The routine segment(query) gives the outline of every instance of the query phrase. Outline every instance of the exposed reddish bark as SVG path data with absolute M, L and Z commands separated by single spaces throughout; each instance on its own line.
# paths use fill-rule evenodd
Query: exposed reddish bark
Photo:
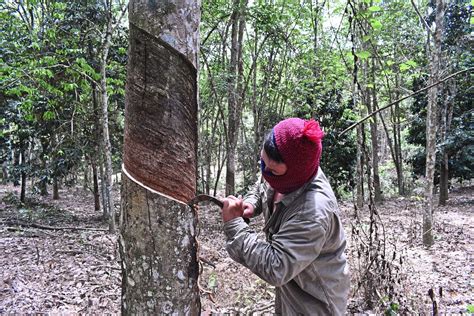
M 194 196 L 196 184 L 196 156 L 197 130 L 196 69 L 177 52 L 169 48 L 167 44 L 131 24 L 130 29 L 130 37 L 134 39 L 134 45 L 130 46 L 128 73 L 130 79 L 129 87 L 127 91 L 125 115 L 128 121 L 125 130 L 124 142 L 129 145 L 124 147 L 124 164 L 129 173 L 140 182 L 153 189 L 181 201 L 187 201 Z

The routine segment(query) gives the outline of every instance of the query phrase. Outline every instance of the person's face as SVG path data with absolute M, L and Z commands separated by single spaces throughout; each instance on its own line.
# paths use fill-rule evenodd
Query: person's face
M 277 176 L 284 175 L 287 171 L 287 166 L 285 163 L 281 162 L 277 162 L 273 160 L 270 159 L 267 155 L 264 149 L 262 149 L 261 152 L 261 159 L 264 161 L 265 165 L 265 171 L 270 172 L 274 175 Z

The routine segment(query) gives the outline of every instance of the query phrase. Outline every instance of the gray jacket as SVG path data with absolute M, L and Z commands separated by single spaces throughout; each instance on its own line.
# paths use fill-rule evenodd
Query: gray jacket
M 275 212 L 271 212 L 274 190 L 265 182 L 259 181 L 253 189 L 246 195 L 245 200 L 255 206 L 255 215 L 264 214 L 266 241 L 259 240 L 256 233 L 239 217 L 224 223 L 224 230 L 227 237 L 227 250 L 232 259 L 244 265 L 264 280 L 276 287 L 275 313 L 285 315 L 340 315 L 345 314 L 350 282 L 346 258 L 344 253 L 346 242 L 342 225 L 338 213 L 337 202 L 329 183 L 321 169 L 315 177 L 298 190 L 286 195 L 276 206 Z

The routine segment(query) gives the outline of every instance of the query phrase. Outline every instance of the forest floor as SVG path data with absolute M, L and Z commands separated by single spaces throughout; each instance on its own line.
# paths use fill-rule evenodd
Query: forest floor
M 35 313 L 52 313 L 119 314 L 121 277 L 116 235 L 107 234 L 107 226 L 93 207 L 92 194 L 79 188 L 60 190 L 60 200 L 36 196 L 23 205 L 19 203 L 19 188 L 0 184 L 0 314 Z M 427 291 L 433 289 L 440 314 L 467 313 L 474 303 L 473 247 L 474 243 L 474 187 L 453 190 L 447 206 L 436 208 L 434 229 L 435 245 L 428 249 L 421 244 L 422 206 L 420 199 L 412 198 L 389 199 L 377 207 L 385 232 L 388 253 L 396 249 L 399 272 L 398 277 L 397 296 L 400 312 L 431 314 L 433 306 Z M 200 256 L 203 260 L 200 280 L 203 314 L 237 313 L 246 314 L 271 312 L 273 307 L 274 289 L 244 268 L 231 260 L 225 250 L 225 243 L 219 211 L 214 208 L 200 208 Z M 341 203 L 341 213 L 348 242 L 347 252 L 354 279 L 364 271 L 364 267 L 359 268 L 354 239 L 352 235 L 353 209 L 352 205 Z M 362 292 L 353 281 L 348 311 L 354 313 L 381 314 L 382 301 L 376 309 L 368 310 L 364 303 Z M 33 223 L 49 227 L 63 227 L 90 228 L 86 230 L 61 229 L 53 230 L 28 225 Z M 257 232 L 261 232 L 262 219 L 254 219 L 251 224 Z M 360 210 L 360 217 L 366 222 L 368 213 Z

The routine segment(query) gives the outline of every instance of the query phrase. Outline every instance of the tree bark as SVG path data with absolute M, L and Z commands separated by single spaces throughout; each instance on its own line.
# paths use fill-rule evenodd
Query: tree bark
M 21 171 L 21 183 L 20 200 L 23 204 L 25 202 L 26 194 L 26 184 L 27 180 L 26 173 L 24 170 L 24 168 L 26 165 L 25 149 L 23 146 L 23 144 L 21 144 L 20 157 L 22 166 Z
M 5 185 L 8 183 L 8 166 L 7 161 L 4 161 L 2 164 L 2 184 Z
M 243 101 L 242 96 L 243 65 L 242 56 L 243 33 L 245 26 L 245 13 L 247 0 L 234 0 L 234 11 L 231 17 L 231 22 L 232 26 L 231 31 L 231 57 L 228 75 L 228 111 L 229 115 L 228 120 L 227 148 L 226 171 L 226 195 L 234 194 L 235 190 L 235 170 L 236 150 L 238 139 L 242 106 Z
M 103 215 L 103 219 L 108 221 L 109 217 L 109 209 L 107 205 L 108 201 L 106 197 L 105 188 L 105 183 L 106 183 L 105 179 L 105 175 L 103 163 L 103 159 L 104 158 L 100 157 L 99 165 L 100 187 L 100 194 L 102 205 Z
M 44 173 L 47 171 L 47 163 L 46 159 L 48 151 L 48 140 L 44 137 L 43 136 L 40 140 L 42 151 L 40 155 L 41 167 Z M 40 184 L 40 195 L 43 196 L 47 196 L 48 194 L 47 187 L 48 181 L 48 177 L 45 173 L 40 181 L 39 186 Z
M 83 169 L 83 177 L 84 175 L 83 182 L 83 190 L 87 190 L 87 189 L 89 185 L 89 179 L 90 175 L 89 174 L 90 170 L 89 166 L 86 161 L 84 164 Z
M 17 171 L 20 165 L 20 149 L 14 150 L 16 149 L 12 149 L 13 151 L 12 155 L 13 157 L 13 165 L 12 180 L 13 184 L 15 187 L 19 185 L 20 185 L 20 180 L 18 176 L 18 172 Z
M 129 10 L 130 30 L 126 95 L 124 148 L 122 178 L 122 201 L 120 221 L 120 250 L 122 257 L 122 315 L 141 314 L 156 315 L 161 314 L 200 315 L 200 300 L 197 280 L 199 275 L 196 234 L 196 213 L 186 204 L 196 193 L 197 117 L 197 69 L 198 37 L 200 13 L 199 3 L 193 0 L 152 2 L 142 0 L 130 1 Z
M 363 208 L 365 198 L 364 189 L 364 161 L 363 142 L 364 124 L 357 127 L 357 150 L 356 173 L 356 204 L 359 209 Z
M 396 103 L 392 112 L 393 127 L 394 143 L 394 160 L 396 168 L 397 176 L 397 183 L 398 187 L 399 195 L 405 195 L 405 182 L 403 174 L 403 159 L 401 147 L 401 115 L 399 103 Z M 399 75 L 397 72 L 396 79 L 395 100 L 399 100 Z
M 363 141 L 364 125 L 359 125 L 356 130 L 357 147 L 356 173 L 355 177 L 356 195 L 355 202 L 356 206 L 354 215 L 358 217 L 358 209 L 362 208 L 364 204 L 364 164 Z M 360 98 L 360 87 L 358 79 L 358 58 L 355 52 L 356 50 L 356 28 L 354 18 L 355 17 L 351 16 L 349 17 L 350 23 L 350 33 L 352 45 L 351 51 L 354 62 L 354 67 L 352 73 L 352 98 L 354 110 L 360 113 L 362 111 L 359 100 Z M 353 12 L 354 16 L 355 12 Z
M 433 224 L 433 211 L 434 207 L 433 202 L 434 180 L 435 170 L 436 146 L 436 135 L 438 127 L 437 115 L 438 105 L 438 96 L 439 86 L 435 86 L 429 89 L 428 96 L 428 103 L 426 125 L 426 164 L 425 175 L 426 179 L 425 196 L 425 207 L 423 217 L 423 245 L 430 246 L 434 243 L 432 230 Z M 430 72 L 430 84 L 437 82 L 439 78 L 442 56 L 441 38 L 444 26 L 445 0 L 436 0 L 436 16 L 435 21 L 436 25 L 433 49 L 431 53 Z
M 373 116 L 373 117 L 370 123 L 371 140 L 372 148 L 372 157 L 373 179 L 374 202 L 379 204 L 382 200 L 382 197 L 380 180 L 379 169 L 379 150 L 378 125 L 378 121 L 377 116 Z M 375 87 L 375 73 L 376 69 L 374 60 L 372 60 L 372 67 L 371 71 L 372 75 L 372 83 L 374 87 L 368 90 L 371 95 L 371 111 L 375 111 L 378 107 L 376 90 Z
M 441 129 L 440 138 L 442 144 L 446 141 L 449 132 L 452 119 L 454 105 L 452 100 L 455 98 L 456 92 L 456 83 L 453 79 L 448 85 L 447 93 L 443 107 L 441 118 Z M 439 205 L 445 206 L 449 196 L 449 155 L 448 151 L 444 145 L 441 150 L 442 155 L 442 159 L 440 164 Z
M 105 34 L 102 44 L 102 49 L 100 55 L 100 71 L 101 77 L 100 81 L 101 99 L 102 144 L 102 149 L 104 157 L 104 165 L 105 169 L 104 174 L 104 190 L 106 202 L 105 206 L 107 209 L 109 224 L 109 231 L 114 234 L 115 230 L 115 213 L 113 205 L 113 201 L 112 188 L 113 190 L 112 175 L 113 171 L 112 166 L 112 152 L 109 133 L 108 97 L 106 80 L 107 78 L 106 69 L 109 51 L 111 45 L 112 29 L 112 14 L 111 1 L 105 1 L 106 5 L 107 23 Z
M 93 185 L 94 205 L 94 210 L 97 212 L 101 211 L 100 210 L 100 198 L 99 185 L 97 167 L 97 163 L 95 159 L 91 158 L 92 173 L 93 179 Z
M 59 187 L 58 178 L 59 177 L 55 176 L 53 178 L 53 198 L 54 200 L 58 200 L 59 198 Z

